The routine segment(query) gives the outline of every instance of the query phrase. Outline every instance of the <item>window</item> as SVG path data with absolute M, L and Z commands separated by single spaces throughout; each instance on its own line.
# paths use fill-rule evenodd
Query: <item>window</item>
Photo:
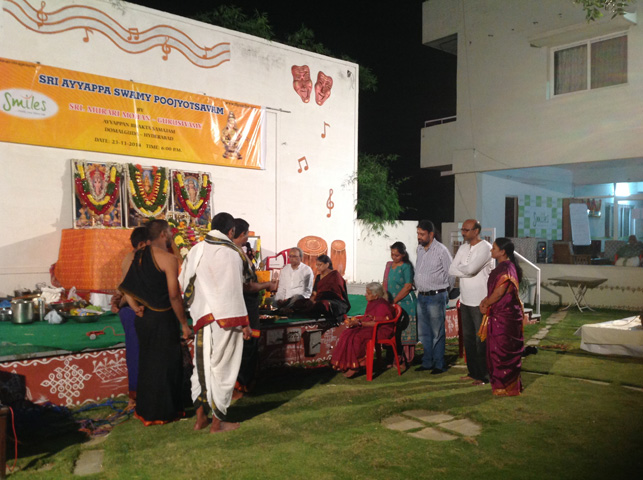
M 627 35 L 622 34 L 618 36 L 590 40 L 583 43 L 559 48 L 553 51 L 553 73 L 554 95 L 558 95 L 585 90 L 627 83 Z

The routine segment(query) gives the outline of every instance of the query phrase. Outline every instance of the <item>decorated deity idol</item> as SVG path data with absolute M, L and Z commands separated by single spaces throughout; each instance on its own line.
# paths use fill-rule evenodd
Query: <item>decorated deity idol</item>
M 236 124 L 236 119 L 234 113 L 230 111 L 226 126 L 222 132 L 222 141 L 225 147 L 223 157 L 235 160 L 239 160 L 243 158 L 239 152 L 239 141 L 238 128 Z

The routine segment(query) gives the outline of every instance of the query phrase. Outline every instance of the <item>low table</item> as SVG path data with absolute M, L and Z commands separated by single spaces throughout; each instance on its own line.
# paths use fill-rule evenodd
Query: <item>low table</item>
M 594 288 L 607 281 L 608 280 L 604 278 L 582 277 L 571 276 L 567 277 L 559 277 L 551 278 L 550 281 L 554 282 L 554 286 L 568 286 L 572 293 L 576 305 L 581 312 L 585 309 L 595 311 L 585 302 L 585 294 L 588 289 Z M 571 303 L 566 307 L 561 310 L 566 310 L 573 305 Z

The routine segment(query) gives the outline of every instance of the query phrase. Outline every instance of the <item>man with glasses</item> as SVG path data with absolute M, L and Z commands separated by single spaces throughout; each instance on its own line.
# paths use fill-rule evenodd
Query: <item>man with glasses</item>
M 446 308 L 448 301 L 448 290 L 454 285 L 454 278 L 448 274 L 452 259 L 450 252 L 439 240 L 439 234 L 430 220 L 421 220 L 417 227 L 418 246 L 414 282 L 417 289 L 417 311 L 419 339 L 423 346 L 424 352 L 422 359 L 422 365 L 415 370 L 419 371 L 430 370 L 431 374 L 436 375 L 445 372 L 447 367 L 445 361 L 445 328 Z
M 311 268 L 302 262 L 303 253 L 299 247 L 294 247 L 289 250 L 289 263 L 280 272 L 277 291 L 275 295 L 274 302 L 277 307 L 286 313 L 297 300 L 310 298 L 313 288 L 314 276 Z
M 461 377 L 462 380 L 472 380 L 474 385 L 482 385 L 488 383 L 488 375 L 486 363 L 486 345 L 477 335 L 482 319 L 482 314 L 479 309 L 480 302 L 487 296 L 487 280 L 495 265 L 491 255 L 491 245 L 486 241 L 480 238 L 481 226 L 476 219 L 467 219 L 463 225 L 461 231 L 464 242 L 459 248 L 449 269 L 449 274 L 460 278 L 460 311 L 462 322 L 462 332 L 468 370 L 468 375 Z

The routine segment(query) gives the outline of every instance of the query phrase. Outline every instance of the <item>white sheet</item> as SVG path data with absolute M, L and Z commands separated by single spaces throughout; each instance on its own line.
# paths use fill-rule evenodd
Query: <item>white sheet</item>
M 581 336 L 581 349 L 594 353 L 604 355 L 621 355 L 639 357 L 643 357 L 643 329 L 640 316 L 635 316 L 596 324 L 584 325 L 575 332 L 576 335 Z

